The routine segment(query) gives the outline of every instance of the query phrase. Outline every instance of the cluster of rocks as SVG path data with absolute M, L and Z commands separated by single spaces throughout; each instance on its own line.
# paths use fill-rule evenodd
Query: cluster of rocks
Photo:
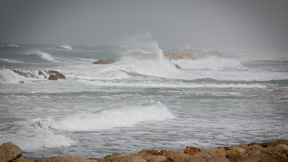
M 11 70 L 14 72 L 19 75 L 23 76 L 27 78 L 35 78 L 39 79 L 42 75 L 44 78 L 44 79 L 53 80 L 64 79 L 65 81 L 66 77 L 63 74 L 57 71 L 53 70 L 40 70 L 37 72 L 29 70 L 24 70 L 14 69 L 16 70 Z M 24 81 L 21 81 L 21 83 L 24 83 Z
M 180 60 L 178 59 L 192 60 L 201 58 L 205 56 L 203 53 L 195 52 L 172 52 L 170 53 L 164 53 L 164 57 L 170 60 Z M 106 59 L 100 59 L 92 63 L 95 64 L 109 64 L 114 63 L 120 60 L 119 58 L 110 58 Z M 157 57 L 157 55 L 153 54 L 140 54 L 142 55 L 133 56 L 136 58 L 141 60 L 156 59 Z
M 17 159 L 23 155 L 19 147 L 11 143 L 5 143 L 0 146 L 0 161 L 27 162 L 230 162 L 284 162 L 288 162 L 288 140 L 277 140 L 279 141 L 264 143 L 254 143 L 238 145 L 234 145 L 230 147 L 221 147 L 206 151 L 204 149 L 191 146 L 187 146 L 183 151 L 178 151 L 178 152 L 163 150 L 159 151 L 155 150 L 143 150 L 137 153 L 115 153 L 108 155 L 103 158 L 89 158 L 87 159 L 82 157 L 68 156 L 57 156 L 45 159 Z

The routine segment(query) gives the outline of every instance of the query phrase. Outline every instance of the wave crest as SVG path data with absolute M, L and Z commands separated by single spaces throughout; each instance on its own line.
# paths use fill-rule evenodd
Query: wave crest
M 139 106 L 138 105 L 114 108 L 108 108 L 91 113 L 87 113 L 77 114 L 71 116 L 67 116 L 62 118 L 53 119 L 39 120 L 35 121 L 35 124 L 43 128 L 50 128 L 58 130 L 73 131 L 92 131 L 96 130 L 109 129 L 117 127 L 129 127 L 139 122 L 155 120 L 162 120 L 174 118 L 173 114 L 171 113 L 165 105 L 160 102 L 152 102 L 147 104 Z
M 54 62 L 56 61 L 54 57 L 49 54 L 49 53 L 41 51 L 42 50 L 33 50 L 28 53 L 31 53 L 33 55 L 34 54 L 38 57 L 44 60 Z

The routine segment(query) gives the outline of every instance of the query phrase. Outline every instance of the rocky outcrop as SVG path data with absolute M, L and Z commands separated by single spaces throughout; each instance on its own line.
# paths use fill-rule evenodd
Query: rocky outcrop
M 12 71 L 19 75 L 23 76 L 27 78 L 33 78 L 40 79 L 42 75 L 43 78 L 44 76 L 44 79 L 53 80 L 64 79 L 65 81 L 66 77 L 63 74 L 57 71 L 53 70 L 42 70 L 36 71 L 26 70 L 22 70 L 16 69 Z M 22 80 L 21 83 L 24 83 Z
M 205 56 L 203 53 L 195 52 L 175 52 L 173 53 L 164 53 L 164 55 L 167 59 L 172 60 L 177 60 L 181 59 L 188 60 L 192 60 L 201 58 Z
M 173 52 L 169 53 L 164 53 L 164 57 L 167 59 L 172 60 L 180 60 L 178 59 L 192 60 L 201 58 L 205 56 L 203 53 L 195 52 Z M 120 60 L 121 59 L 115 58 L 110 58 L 106 59 L 100 59 L 92 63 L 95 64 L 109 64 L 114 63 Z M 141 54 L 134 57 L 140 60 L 144 60 L 155 59 L 157 58 L 157 55 L 153 54 Z
M 245 162 L 256 162 L 260 161 L 265 162 L 288 162 L 288 140 L 277 140 L 279 141 L 264 143 L 254 143 L 238 145 L 234 145 L 230 147 L 221 147 L 212 149 L 207 151 L 201 148 L 191 146 L 187 146 L 183 151 L 176 151 L 178 152 L 163 150 L 159 151 L 155 150 L 143 150 L 137 153 L 114 153 L 111 155 L 107 155 L 103 158 L 92 158 L 86 159 L 81 157 L 65 156 L 61 156 L 53 157 L 46 159 L 17 159 L 13 162 L 36 162 L 34 161 L 43 162 L 49 162 L 53 161 L 58 162 L 77 162 L 141 162 L 193 162 Z M 19 156 L 15 155 L 14 158 Z M 1 148 L 0 151 L 1 154 Z
M 49 80 L 55 80 L 62 79 L 66 80 L 66 77 L 61 73 L 57 71 L 53 70 L 49 70 L 44 72 L 46 72 L 46 73 L 50 75 L 48 79 Z
M 100 59 L 92 63 L 95 64 L 109 64 L 114 63 L 118 61 L 119 61 L 119 59 L 113 58 L 110 58 L 106 59 Z
M 22 151 L 19 147 L 14 144 L 10 142 L 6 142 L 8 143 L 2 143 L 4 144 L 0 145 L 0 162 L 12 161 L 13 160 L 18 158 L 22 156 Z

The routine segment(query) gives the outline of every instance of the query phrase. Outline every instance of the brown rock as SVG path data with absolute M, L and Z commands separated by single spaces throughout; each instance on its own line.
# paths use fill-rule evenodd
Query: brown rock
M 119 59 L 113 58 L 110 58 L 106 59 L 100 59 L 92 63 L 95 64 L 109 64 L 114 63 L 118 61 L 119 61 Z
M 138 153 L 143 154 L 159 155 L 162 155 L 162 153 L 156 150 L 143 150 Z
M 38 159 L 15 159 L 17 160 L 13 160 L 13 162 L 41 162 L 44 160 Z
M 164 156 L 162 156 L 162 153 L 156 150 L 143 150 L 139 152 L 142 156 L 142 158 L 150 162 L 166 162 L 167 160 L 168 159 Z
M 17 69 L 13 70 L 12 71 L 18 74 L 19 75 L 23 76 L 27 78 L 35 78 L 35 74 L 29 70 L 25 71 Z
M 19 147 L 14 144 L 10 142 L 6 142 L 8 143 L 2 143 L 4 144 L 0 145 L 0 161 L 2 162 L 11 161 L 18 158 L 22 156 L 22 151 Z
M 205 151 L 204 149 L 191 146 L 187 146 L 184 151 L 184 153 L 192 155 L 200 152 Z
M 205 56 L 203 53 L 195 52 L 176 52 L 172 53 L 165 53 L 164 56 L 169 59 L 172 60 L 184 59 L 189 60 L 197 59 L 201 58 Z
M 113 162 L 148 162 L 142 158 L 141 154 L 137 153 L 125 153 L 127 154 L 123 154 L 116 156 L 113 160 Z
M 53 80 L 64 79 L 65 81 L 66 78 L 63 74 L 57 71 L 53 70 L 49 70 L 44 72 L 46 72 L 46 73 L 50 75 L 48 79 L 49 80 Z
M 225 150 L 226 152 L 225 148 L 221 147 L 220 148 L 216 148 L 211 150 L 209 150 L 209 152 L 219 154 L 224 157 L 226 155 Z
M 48 79 L 49 80 L 58 80 L 58 77 L 55 75 L 50 75 Z
M 190 155 L 186 154 L 181 151 L 175 152 L 171 151 L 167 151 L 167 152 L 164 156 L 166 157 L 168 162 L 185 162 L 189 159 Z
M 161 154 L 163 155 L 167 153 L 167 150 L 161 150 Z
M 149 162 L 166 162 L 167 160 L 167 158 L 166 157 L 162 155 L 158 155 L 146 154 L 142 154 L 142 158 L 148 161 Z
M 202 151 L 202 152 L 195 154 L 189 157 L 190 158 L 186 161 L 197 162 L 229 162 L 229 160 L 222 154 L 216 153 L 212 151 Z
M 38 73 L 38 75 L 43 75 L 45 80 L 46 78 L 47 80 L 47 77 L 43 71 L 39 70 Z
M 89 160 L 85 158 L 81 157 L 69 156 L 54 156 L 56 157 L 52 157 L 47 159 L 44 159 L 40 162 L 97 162 L 97 161 L 93 159 Z

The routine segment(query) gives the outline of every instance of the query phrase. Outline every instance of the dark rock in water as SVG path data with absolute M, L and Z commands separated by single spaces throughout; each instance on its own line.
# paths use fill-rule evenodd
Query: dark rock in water
M 48 79 L 49 80 L 58 80 L 58 77 L 55 75 L 50 75 Z
M 26 71 L 21 70 L 17 69 L 13 69 L 15 70 L 11 70 L 19 75 L 23 76 L 27 78 L 36 78 L 35 74 L 31 71 L 30 70 Z
M 95 64 L 109 64 L 114 63 L 118 61 L 119 61 L 119 59 L 113 58 L 110 58 L 106 59 L 100 59 L 92 63 Z
M 55 80 L 62 79 L 66 80 L 66 77 L 61 73 L 57 71 L 53 70 L 49 70 L 44 72 L 46 72 L 46 73 L 50 75 L 48 79 L 49 80 Z
M 10 142 L 6 142 L 8 143 L 5 143 L 1 145 L 0 146 L 0 161 L 2 162 L 11 161 L 22 156 L 22 151 L 19 147 L 12 143 Z
M 46 78 L 47 80 L 47 77 L 43 71 L 39 70 L 38 73 L 38 75 L 43 75 L 45 80 Z
M 176 60 L 181 59 L 190 60 L 197 59 L 201 58 L 205 56 L 203 53 L 195 52 L 176 52 L 172 53 L 164 53 L 164 57 L 170 60 Z M 157 55 L 155 54 L 148 53 L 146 54 L 140 54 L 136 56 L 132 56 L 135 58 L 141 60 L 157 59 Z M 100 59 L 92 63 L 95 64 L 109 64 L 114 63 L 120 60 L 121 59 L 113 58 L 110 58 L 106 59 Z M 179 68 L 178 66 L 177 68 Z
M 205 56 L 203 53 L 195 52 L 175 52 L 173 53 L 164 53 L 164 56 L 169 59 L 172 60 L 177 60 L 181 59 L 190 60 L 197 59 L 201 58 Z
M 35 78 L 39 79 L 42 77 L 40 77 L 41 75 L 44 76 L 44 79 L 53 80 L 64 79 L 65 81 L 66 77 L 63 74 L 57 71 L 53 70 L 39 70 L 37 74 L 37 71 L 34 71 L 34 72 L 30 70 L 20 70 L 16 69 L 12 71 L 16 73 L 19 75 L 23 76 L 27 78 Z M 24 81 L 19 82 L 22 83 L 24 83 Z
M 177 69 L 181 69 L 181 68 L 178 64 L 174 64 Z

